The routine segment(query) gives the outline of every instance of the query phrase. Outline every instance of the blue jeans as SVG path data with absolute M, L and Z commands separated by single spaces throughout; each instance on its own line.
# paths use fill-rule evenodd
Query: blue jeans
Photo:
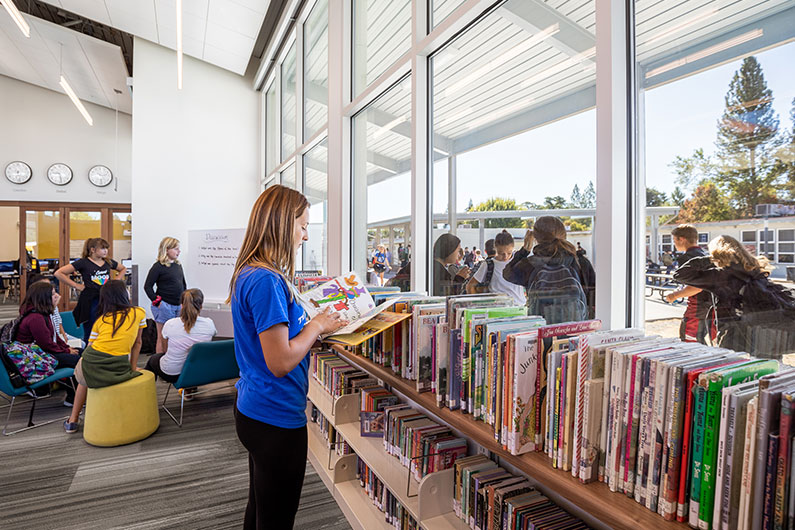
M 160 323 L 164 323 L 173 318 L 176 318 L 180 316 L 181 309 L 181 305 L 172 305 L 162 301 L 157 307 L 152 304 L 151 309 L 155 322 Z

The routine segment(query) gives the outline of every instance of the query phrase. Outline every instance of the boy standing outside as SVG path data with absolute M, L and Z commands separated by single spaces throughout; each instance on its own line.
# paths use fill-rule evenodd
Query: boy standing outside
M 504 230 L 494 238 L 494 247 L 496 254 L 482 262 L 467 285 L 467 293 L 476 293 L 475 287 L 479 284 L 488 284 L 488 291 L 492 293 L 503 293 L 512 297 L 516 305 L 522 306 L 526 304 L 526 297 L 525 290 L 522 286 L 511 283 L 504 279 L 503 272 L 507 264 L 513 256 L 515 243 L 513 236 Z
M 711 342 L 715 340 L 717 330 L 712 313 L 713 302 L 711 294 L 696 287 L 686 286 L 667 295 L 666 299 L 669 303 L 683 297 L 687 297 L 687 307 L 680 325 L 680 340 L 687 342 L 698 342 L 704 344 L 708 344 L 707 340 L 708 336 Z M 678 262 L 680 266 L 697 257 L 707 256 L 707 252 L 698 245 L 698 233 L 696 228 L 689 224 L 681 224 L 672 231 L 672 237 L 676 250 L 683 253 L 680 257 Z

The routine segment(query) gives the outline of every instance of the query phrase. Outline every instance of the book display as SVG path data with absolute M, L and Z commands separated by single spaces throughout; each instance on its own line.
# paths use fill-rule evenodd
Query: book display
M 581 517 L 591 526 L 622 528 L 774 529 L 785 528 L 795 517 L 792 411 L 795 407 L 795 373 L 775 360 L 757 359 L 745 353 L 647 335 L 640 329 L 602 330 L 599 320 L 549 325 L 498 295 L 475 295 L 435 299 L 418 297 L 396 303 L 390 311 L 412 315 L 389 333 L 380 333 L 354 345 L 335 344 L 315 357 L 315 365 L 323 367 L 312 383 L 336 393 L 336 407 L 346 400 L 346 392 L 362 394 L 351 406 L 350 421 L 355 422 L 367 400 L 378 413 L 385 451 L 403 466 L 412 492 L 415 483 L 454 469 L 456 488 L 460 488 L 459 464 L 474 458 L 479 446 L 491 453 L 491 459 L 482 455 L 476 479 L 527 480 L 526 490 L 511 490 L 522 503 L 544 503 L 548 497 L 563 501 L 572 517 Z M 439 514 L 459 518 L 472 528 L 489 527 L 474 498 L 470 507 L 467 494 L 453 488 L 449 499 L 440 503 Z M 355 385 L 354 381 L 378 380 L 377 391 Z M 496 519 L 507 528 L 521 528 L 511 516 Z M 400 399 L 380 407 L 375 402 L 393 395 Z M 510 513 L 525 513 L 512 503 L 504 504 Z M 500 469 L 493 456 L 510 467 L 512 474 Z M 421 528 L 434 528 L 421 517 L 417 520 Z

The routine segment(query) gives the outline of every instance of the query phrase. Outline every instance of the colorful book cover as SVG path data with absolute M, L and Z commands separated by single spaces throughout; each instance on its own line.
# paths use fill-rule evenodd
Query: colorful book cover
M 584 388 L 583 399 L 584 412 L 583 417 L 583 429 L 581 459 L 579 478 L 582 483 L 589 483 L 595 481 L 598 477 L 598 465 L 601 418 L 602 392 L 604 384 L 604 378 L 586 380 Z
M 783 392 L 781 398 L 779 432 L 779 449 L 777 459 L 777 465 L 774 530 L 784 530 L 786 523 L 786 510 L 788 502 L 788 485 L 787 474 L 790 468 L 789 458 L 790 452 L 790 443 L 793 433 L 793 409 L 795 409 L 795 394 L 788 392 Z
M 448 374 L 449 352 L 450 343 L 449 338 L 449 328 L 447 322 L 442 318 L 437 326 L 435 339 L 436 343 L 435 345 L 437 358 L 436 363 L 436 388 L 437 406 L 442 407 L 447 406 L 449 393 L 448 382 Z
M 417 392 L 423 392 L 430 391 L 432 386 L 433 372 L 432 360 L 433 346 L 433 332 L 440 319 L 441 319 L 444 307 L 443 305 L 435 305 L 431 306 L 415 306 L 414 313 L 413 329 L 415 334 L 414 341 L 416 356 L 416 364 L 418 368 L 416 386 Z
M 748 402 L 746 420 L 746 425 L 743 455 L 742 476 L 740 488 L 740 505 L 736 529 L 742 530 L 750 528 L 751 520 L 751 512 L 750 505 L 752 497 L 753 478 L 755 459 L 757 412 L 758 397 L 754 397 Z
M 567 354 L 568 357 L 566 365 L 566 397 L 565 401 L 566 405 L 564 417 L 562 467 L 564 471 L 570 471 L 572 466 L 573 450 L 573 439 L 574 401 L 575 381 L 577 370 L 577 361 L 578 357 L 576 352 Z
M 536 418 L 535 397 L 538 356 L 537 343 L 537 330 L 515 335 L 513 382 L 513 411 L 512 418 L 513 428 L 511 434 L 513 438 L 511 445 L 512 454 L 517 455 L 536 450 Z

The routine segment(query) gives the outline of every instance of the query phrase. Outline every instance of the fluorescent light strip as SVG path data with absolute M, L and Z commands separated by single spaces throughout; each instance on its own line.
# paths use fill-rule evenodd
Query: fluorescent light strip
M 176 49 L 177 47 L 177 86 L 178 90 L 181 90 L 183 85 L 183 33 L 182 0 L 176 0 L 176 14 L 177 36 Z
M 654 69 L 645 74 L 645 78 L 648 79 L 671 70 L 699 60 L 744 43 L 762 36 L 764 33 L 762 29 L 757 29 L 738 36 L 680 59 Z
M 30 38 L 30 28 L 29 26 L 17 8 L 12 0 L 0 0 L 0 1 L 25 37 Z
M 532 76 L 521 83 L 521 88 L 526 88 L 543 79 L 546 79 L 571 67 L 589 60 L 595 56 L 595 47 L 589 49 L 582 53 L 567 59 L 559 63 Z
M 643 44 L 647 45 L 665 38 L 704 20 L 714 15 L 719 11 L 716 7 L 693 17 L 685 21 L 680 24 L 659 33 L 644 41 Z
M 73 103 L 79 111 L 83 116 L 90 126 L 93 126 L 93 120 L 92 118 L 63 75 L 60 75 L 60 85 L 64 90 Z
M 532 36 L 516 46 L 513 47 L 477 69 L 462 78 L 445 90 L 443 95 L 450 97 L 463 90 L 470 88 L 472 83 L 482 78 L 500 66 L 523 53 L 539 43 L 554 35 L 560 31 L 559 24 L 554 24 Z

